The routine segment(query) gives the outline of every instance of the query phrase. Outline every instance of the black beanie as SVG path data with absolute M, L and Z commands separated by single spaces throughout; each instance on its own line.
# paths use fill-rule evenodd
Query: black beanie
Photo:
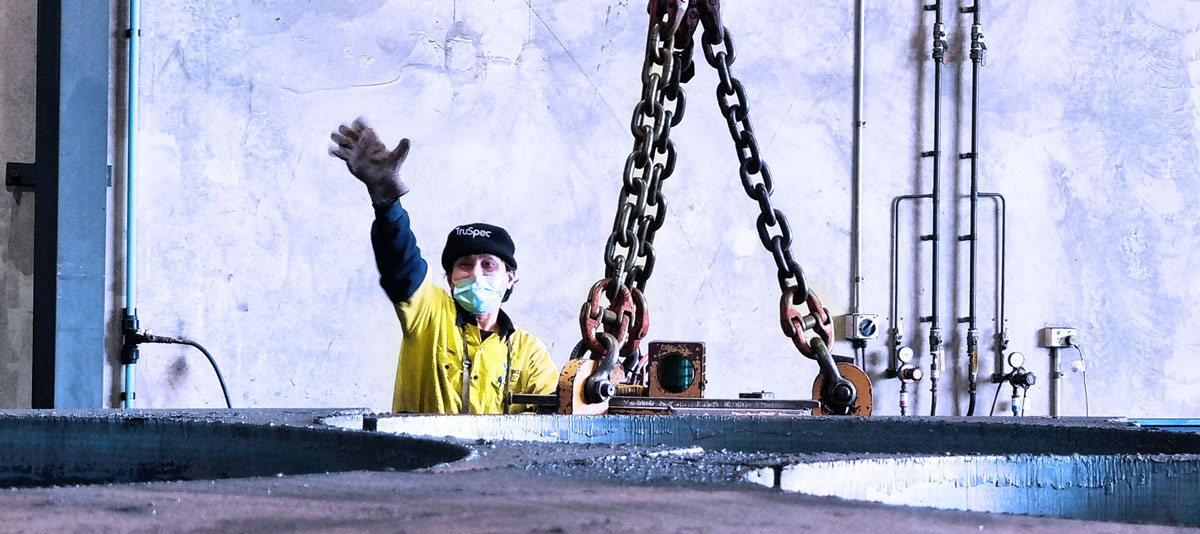
M 441 259 L 442 266 L 447 273 L 451 272 L 453 264 L 457 259 L 467 255 L 482 254 L 493 254 L 504 261 L 508 270 L 517 270 L 517 264 L 514 256 L 515 246 L 509 234 L 501 227 L 483 223 L 474 223 L 456 227 L 449 233 Z

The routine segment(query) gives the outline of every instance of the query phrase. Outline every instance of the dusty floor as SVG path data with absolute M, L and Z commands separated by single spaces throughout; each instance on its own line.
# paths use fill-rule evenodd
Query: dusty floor
M 602 466 L 630 451 L 604 446 L 553 447 L 484 443 L 476 459 L 414 472 L 355 472 L 209 481 L 170 482 L 9 490 L 0 496 L 0 532 L 413 532 L 498 533 L 649 532 L 875 532 L 902 533 L 977 532 L 1082 533 L 1171 532 L 1192 530 L 1160 526 L 1094 522 L 1010 515 L 968 513 L 885 506 L 784 493 L 768 489 L 717 482 L 684 486 L 647 472 L 649 482 L 623 483 L 594 476 L 569 476 L 571 465 Z M 634 451 L 635 456 L 658 451 Z
M 218 480 L 118 484 L 0 490 L 0 532 L 382 532 L 521 533 L 828 532 L 940 533 L 945 532 L 1100 533 L 1200 531 L 1193 529 L 1009 515 L 957 512 L 880 505 L 793 494 L 737 482 L 747 466 L 778 461 L 777 455 L 680 448 L 478 441 L 466 443 L 475 451 L 470 459 L 412 472 L 352 472 Z M 135 413 L 135 417 L 208 421 L 214 418 L 256 424 L 312 426 L 313 410 L 229 412 Z M 130 413 L 106 412 L 99 417 L 131 417 Z

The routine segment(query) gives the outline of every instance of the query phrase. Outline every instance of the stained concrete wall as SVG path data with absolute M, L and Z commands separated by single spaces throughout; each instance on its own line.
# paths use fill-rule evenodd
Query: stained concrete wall
M 645 5 L 624 0 L 377 1 L 331 3 L 155 2 L 144 5 L 138 306 L 145 326 L 159 333 L 191 337 L 206 345 L 220 361 L 237 406 L 388 406 L 400 332 L 378 282 L 367 237 L 372 215 L 364 189 L 327 152 L 329 131 L 364 114 L 390 144 L 407 135 L 414 145 L 404 173 L 414 192 L 404 199 L 426 256 L 435 258 L 451 226 L 482 219 L 508 227 L 517 241 L 521 283 L 506 308 L 519 324 L 543 337 L 560 365 L 579 336 L 575 316 L 589 286 L 603 275 L 602 250 L 614 213 L 645 39 Z M 1041 380 L 1030 395 L 1028 413 L 1048 413 L 1049 354 L 1036 346 L 1036 329 L 1052 324 L 1078 327 L 1087 358 L 1091 414 L 1195 416 L 1200 397 L 1196 365 L 1200 286 L 1188 267 L 1200 247 L 1196 235 L 1195 58 L 1200 57 L 1200 8 L 1181 0 L 1114 3 L 1077 0 L 984 4 L 989 63 L 982 71 L 979 116 L 981 189 L 1008 197 L 1007 329 Z M 647 293 L 652 306 L 651 339 L 704 340 L 709 354 L 708 397 L 765 389 L 784 397 L 809 397 L 816 369 L 779 332 L 775 268 L 753 230 L 757 206 L 742 193 L 731 142 L 712 95 L 717 76 L 702 63 L 688 90 L 687 117 L 673 132 L 681 157 L 675 174 L 665 185 L 669 214 L 655 245 L 659 259 Z M 776 178 L 774 201 L 791 219 L 796 257 L 831 313 L 842 315 L 849 307 L 853 11 L 847 4 L 756 3 L 726 6 L 724 16 L 738 50 L 734 73 L 746 86 L 760 146 Z M 930 165 L 917 154 L 932 147 L 932 66 L 928 57 L 931 16 L 916 3 L 871 5 L 867 17 L 862 310 L 888 320 L 890 199 L 930 188 Z M 965 412 L 965 328 L 954 319 L 967 313 L 967 248 L 954 237 L 966 233 L 968 169 L 955 155 L 969 148 L 969 19 L 946 6 L 951 51 L 944 73 L 941 325 L 951 366 L 939 396 L 939 414 Z M 139 399 L 146 408 L 219 405 L 216 381 L 200 354 L 174 347 L 147 347 L 139 370 Z M 923 353 L 927 329 L 915 319 L 929 313 L 929 249 L 916 236 L 930 231 L 926 205 L 902 210 L 899 296 L 905 341 Z M 978 304 L 985 374 L 993 369 L 995 209 L 982 203 Z M 881 376 L 887 361 L 885 344 L 875 339 L 867 351 L 878 413 L 896 413 L 897 383 Z M 1083 414 L 1083 374 L 1067 371 L 1062 413 Z M 928 381 L 914 400 L 917 411 L 929 411 Z M 988 383 L 979 394 L 985 412 L 995 387 Z
M 33 230 L 34 197 L 30 192 L 0 193 L 0 241 L 3 245 L 0 266 L 0 406 L 8 408 L 30 408 L 32 387 Z M 33 2 L 10 2 L 0 5 L 0 162 L 34 162 L 36 48 L 36 8 Z

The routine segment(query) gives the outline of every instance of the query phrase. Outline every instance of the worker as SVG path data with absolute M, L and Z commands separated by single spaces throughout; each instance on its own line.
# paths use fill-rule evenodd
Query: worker
M 352 175 L 365 184 L 377 215 L 370 231 L 382 288 L 394 304 L 403 335 L 398 362 L 392 408 L 396 412 L 433 413 L 518 413 L 531 408 L 526 405 L 508 405 L 508 394 L 553 394 L 559 373 L 542 341 L 516 326 L 500 306 L 510 297 L 516 280 L 515 246 L 505 229 L 485 223 L 463 224 L 450 231 L 440 259 L 451 293 L 435 285 L 434 278 L 420 252 L 406 211 L 398 200 L 410 190 L 400 178 L 400 168 L 409 153 L 410 141 L 403 138 L 395 149 L 389 150 L 361 117 L 331 134 L 330 154 L 344 161 Z

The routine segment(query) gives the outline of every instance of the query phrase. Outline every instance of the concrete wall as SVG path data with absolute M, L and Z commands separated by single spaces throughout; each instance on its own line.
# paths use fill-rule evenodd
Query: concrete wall
M 603 247 L 614 213 L 645 42 L 645 5 L 627 0 L 230 2 L 155 2 L 144 5 L 138 306 L 144 326 L 160 334 L 188 336 L 208 346 L 221 364 L 236 406 L 365 406 L 387 409 L 400 337 L 394 313 L 378 285 L 367 234 L 373 217 L 365 191 L 327 151 L 331 129 L 364 114 L 390 144 L 407 135 L 414 145 L 404 173 L 414 192 L 404 199 L 427 257 L 435 258 L 451 226 L 480 219 L 508 227 L 517 241 L 521 283 L 506 308 L 519 324 L 543 337 L 560 365 L 579 336 L 576 315 L 588 287 L 603 275 Z M 1048 413 L 1049 354 L 1036 343 L 1036 330 L 1047 325 L 1077 326 L 1087 358 L 1091 414 L 1197 416 L 1200 368 L 1190 364 L 1200 351 L 1200 284 L 1189 268 L 1198 251 L 1195 78 L 1200 75 L 1200 7 L 1184 1 L 985 3 L 988 64 L 982 70 L 979 114 L 981 190 L 1003 192 L 1009 200 L 1007 328 L 1039 377 L 1026 413 Z M 709 353 L 709 397 L 766 389 L 782 397 L 808 397 L 816 370 L 779 332 L 776 270 L 753 230 L 757 206 L 742 193 L 732 144 L 713 97 L 716 75 L 702 63 L 688 90 L 687 117 L 672 133 L 681 157 L 675 175 L 664 184 L 670 213 L 656 241 L 657 267 L 648 287 L 653 339 L 704 340 Z M 724 17 L 738 48 L 734 74 L 745 83 L 760 147 L 775 176 L 774 204 L 788 214 L 796 236 L 793 251 L 830 312 L 841 316 L 849 307 L 853 11 L 847 3 L 749 3 L 727 5 Z M 932 67 L 928 54 L 932 18 L 915 3 L 872 3 L 868 15 L 864 154 L 862 310 L 888 320 L 890 199 L 930 188 L 930 165 L 917 154 L 932 147 Z M 943 84 L 942 324 L 950 367 L 938 401 L 941 415 L 965 412 L 965 329 L 953 319 L 967 314 L 967 247 L 953 238 L 966 232 L 968 169 L 955 155 L 970 146 L 969 18 L 946 5 L 950 54 Z M 219 406 L 217 384 L 202 355 L 177 347 L 146 347 L 139 370 L 140 407 Z M 929 314 L 929 250 L 915 236 L 929 231 L 929 208 L 902 210 L 900 299 L 905 339 L 921 355 L 927 334 L 915 317 Z M 979 305 L 984 374 L 993 370 L 995 219 L 993 203 L 983 202 L 980 229 Z M 29 293 L 29 243 L 3 267 L 9 333 L 28 307 L 7 305 L 10 295 Z M 897 384 L 881 376 L 888 358 L 881 339 L 867 349 L 878 413 L 896 414 Z M 3 117 L 27 116 L 33 79 L 20 74 L 14 103 L 6 67 Z M 1062 413 L 1084 414 L 1083 375 L 1067 371 Z M 0 137 L 6 159 L 32 153 L 32 125 L 24 135 Z M 23 209 L 5 196 L 2 230 L 11 234 Z M 929 411 L 928 381 L 920 383 L 916 410 Z M 28 32 L 2 35 L 30 50 Z M 979 394 L 985 413 L 995 388 L 987 383 Z M 1 345 L 16 356 L 29 346 L 11 342 Z
M 27 408 L 31 406 L 32 354 L 33 265 L 34 196 L 30 192 L 0 193 L 0 285 L 0 406 L 7 408 Z M 36 47 L 36 11 L 34 2 L 8 2 L 0 6 L 0 128 L 0 162 L 34 162 Z

